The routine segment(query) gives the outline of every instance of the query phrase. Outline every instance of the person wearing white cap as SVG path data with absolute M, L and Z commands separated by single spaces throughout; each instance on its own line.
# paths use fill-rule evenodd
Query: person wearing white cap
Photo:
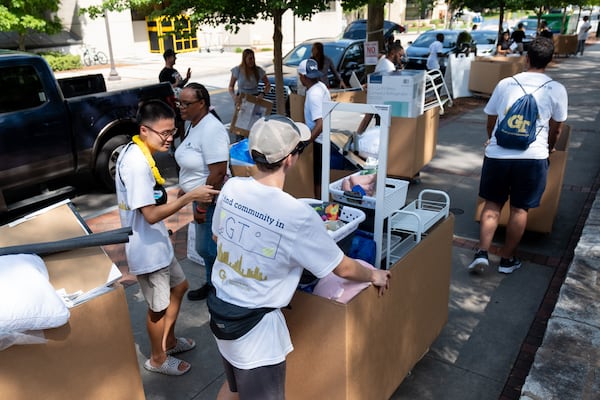
M 310 140 L 315 143 L 313 160 L 315 193 L 316 197 L 320 194 L 322 159 L 322 139 L 321 135 L 323 127 L 323 102 L 331 100 L 330 93 L 327 87 L 321 80 L 322 73 L 319 71 L 317 62 L 311 58 L 301 61 L 297 69 L 302 85 L 307 88 L 304 106 L 304 119 L 311 132 L 311 136 Z
M 391 274 L 385 270 L 370 270 L 344 254 L 327 232 L 322 220 L 312 208 L 283 191 L 286 174 L 296 163 L 310 135 L 309 127 L 282 116 L 275 115 L 261 118 L 252 126 L 249 136 L 249 149 L 258 169 L 253 177 L 235 177 L 228 180 L 223 187 L 217 202 L 212 229 L 219 251 L 212 272 L 213 291 L 209 293 L 207 304 L 211 317 L 210 326 L 223 359 L 227 381 L 223 384 L 217 399 L 283 399 L 285 394 L 286 356 L 293 348 L 285 319 L 280 309 L 288 305 L 297 287 L 304 267 L 317 277 L 323 277 L 332 272 L 340 276 L 357 281 L 374 283 L 381 295 L 388 287 Z

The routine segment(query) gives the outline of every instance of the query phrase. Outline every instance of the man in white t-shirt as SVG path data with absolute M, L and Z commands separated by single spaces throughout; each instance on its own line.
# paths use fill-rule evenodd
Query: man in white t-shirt
M 311 132 L 310 140 L 314 145 L 313 157 L 314 183 L 315 196 L 320 195 L 322 160 L 322 139 L 321 135 L 323 127 L 323 102 L 331 100 L 329 89 L 320 79 L 321 75 L 316 60 L 312 59 L 302 60 L 297 69 L 300 79 L 303 86 L 307 88 L 304 106 L 304 115 L 305 123 L 309 128 Z
M 436 36 L 436 40 L 430 44 L 429 49 L 429 54 L 427 59 L 427 63 L 426 65 L 428 70 L 439 69 L 441 70 L 439 58 L 443 56 L 443 50 L 444 34 L 438 33 Z M 443 69 L 441 73 L 444 73 Z
M 227 381 L 219 391 L 218 399 L 232 398 L 236 393 L 241 398 L 268 400 L 283 399 L 285 395 L 285 357 L 293 348 L 285 319 L 280 309 L 288 305 L 296 289 L 304 267 L 317 277 L 323 277 L 332 272 L 340 276 L 357 281 L 373 283 L 382 295 L 388 285 L 391 272 L 384 270 L 372 270 L 365 268 L 355 260 L 345 256 L 328 233 L 318 214 L 308 205 L 282 191 L 287 172 L 293 167 L 310 136 L 309 127 L 282 116 L 269 116 L 259 120 L 252 126 L 249 137 L 249 148 L 257 167 L 254 177 L 230 178 L 223 187 L 217 203 L 212 229 L 217 242 L 218 256 L 213 268 L 212 281 L 215 291 L 209 294 L 207 303 L 211 317 L 210 325 L 223 359 Z M 233 307 L 242 318 L 231 320 L 222 311 Z
M 374 72 L 392 72 L 396 70 L 401 64 L 401 59 L 404 54 L 404 50 L 399 41 L 396 41 L 388 47 L 386 56 L 380 58 L 377 63 Z
M 584 21 L 579 30 L 578 37 L 578 44 L 577 49 L 575 53 L 577 56 L 578 52 L 581 56 L 583 56 L 585 45 L 585 43 L 588 37 L 588 34 L 592 26 L 591 25 L 589 21 L 589 17 L 584 15 L 583 20 Z
M 528 67 L 527 71 L 502 80 L 497 85 L 483 111 L 488 114 L 487 127 L 487 140 L 479 190 L 479 196 L 485 200 L 480 219 L 480 234 L 479 247 L 472 262 L 468 266 L 469 272 L 480 272 L 489 265 L 488 254 L 499 221 L 501 210 L 510 196 L 510 214 L 506 230 L 505 244 L 499 251 L 500 261 L 498 272 L 509 274 L 521 267 L 521 261 L 514 256 L 527 224 L 528 210 L 539 206 L 542 195 L 545 189 L 549 160 L 549 153 L 553 151 L 567 116 L 568 99 L 565 87 L 545 74 L 545 68 L 552 59 L 554 48 L 551 38 L 537 37 L 531 42 L 527 53 Z M 536 122 L 536 137 L 526 150 L 509 149 L 499 146 L 494 133 L 507 111 L 515 101 L 524 95 L 523 90 L 533 95 L 537 103 L 538 115 Z
M 171 107 L 159 100 L 151 100 L 140 105 L 137 116 L 140 131 L 121 152 L 116 164 L 116 191 L 121 223 L 123 227 L 131 227 L 133 232 L 125 246 L 129 272 L 136 277 L 148 306 L 146 325 L 150 341 L 151 355 L 143 365 L 149 371 L 172 375 L 181 375 L 189 371 L 192 365 L 171 355 L 194 349 L 196 343 L 191 339 L 175 337 L 175 325 L 182 299 L 188 287 L 188 283 L 181 267 L 174 256 L 174 252 L 164 220 L 192 201 L 211 201 L 218 192 L 202 185 L 170 202 L 167 201 L 167 194 L 162 185 L 164 181 L 153 159 L 153 153 L 168 151 L 177 130 L 175 126 L 175 113 Z
M 404 54 L 404 50 L 399 41 L 395 41 L 388 47 L 386 56 L 381 57 L 378 61 L 376 66 L 374 72 L 393 72 L 401 66 L 401 60 Z M 366 113 L 363 118 L 357 129 L 357 134 L 362 134 L 366 129 L 372 120 L 374 114 Z M 378 115 L 376 118 L 376 124 L 379 125 Z

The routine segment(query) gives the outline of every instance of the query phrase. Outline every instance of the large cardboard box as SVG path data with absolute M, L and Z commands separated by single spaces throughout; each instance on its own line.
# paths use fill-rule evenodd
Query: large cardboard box
M 287 356 L 286 398 L 290 400 L 319 399 L 335 400 L 342 399 L 382 400 L 390 397 L 417 362 L 424 356 L 447 322 L 454 218 L 452 215 L 431 230 L 430 234 L 404 257 L 392 266 L 392 285 L 383 297 L 379 297 L 375 288 L 371 287 L 362 292 L 347 304 L 343 304 L 303 292 L 296 292 L 289 308 L 284 310 L 295 350 Z
M 567 56 L 575 53 L 577 49 L 578 39 L 578 35 L 574 34 L 572 35 L 554 34 L 553 37 L 554 47 L 555 45 L 554 54 L 557 55 L 563 55 Z
M 495 56 L 493 57 L 478 57 L 472 62 L 469 77 L 469 90 L 476 93 L 491 95 L 498 82 L 505 78 L 524 71 L 526 66 L 526 60 L 524 56 Z
M 377 72 L 368 75 L 367 103 L 372 104 L 391 105 L 391 117 L 417 117 L 423 113 L 424 106 L 425 86 L 425 71 L 421 70 L 402 70 L 391 72 Z
M 315 194 L 314 191 L 314 179 L 313 152 L 314 146 L 308 146 L 303 152 L 294 166 L 291 170 L 287 172 L 286 178 L 283 190 L 288 193 L 297 198 L 313 198 Z M 253 176 L 256 170 L 256 166 L 251 166 L 229 165 L 233 176 Z
M 388 176 L 407 178 L 412 178 L 426 165 L 432 160 L 436 153 L 438 126 L 439 128 L 439 107 L 433 107 L 415 118 L 392 117 L 390 127 L 388 148 L 387 171 Z M 348 92 L 338 94 L 333 101 L 363 103 L 365 98 L 365 92 Z
M 144 399 L 144 393 L 138 364 L 128 308 L 123 287 L 118 284 L 113 284 L 110 291 L 93 297 L 89 300 L 70 309 L 71 314 L 68 323 L 58 328 L 45 330 L 46 344 L 13 346 L 0 352 L 0 398 L 15 400 L 45 399 L 49 400 L 80 399 L 116 399 L 129 400 Z M 52 285 L 56 288 L 65 288 L 68 294 L 80 289 L 84 292 L 89 292 L 110 282 L 115 266 L 101 248 L 96 247 L 63 252 L 43 257 L 47 267 Z M 53 241 L 85 235 L 84 225 L 67 205 L 61 205 L 15 226 L 0 226 L 0 246 L 5 247 L 22 244 Z
M 293 121 L 300 122 L 304 123 L 304 106 L 305 96 L 293 93 L 289 95 L 290 109 L 290 116 Z
M 557 213 L 568 156 L 568 145 L 570 138 L 570 125 L 565 125 L 556 145 L 556 151 L 550 154 L 550 164 L 547 179 L 546 188 L 542 196 L 541 202 L 539 207 L 529 210 L 526 230 L 534 232 L 547 233 L 551 233 L 554 220 Z M 502 211 L 499 224 L 502 226 L 507 226 L 510 208 L 507 202 Z M 484 201 L 478 197 L 475 215 L 475 220 L 480 222 L 480 216 Z
M 421 115 L 415 118 L 407 118 L 393 117 L 389 135 L 388 154 L 388 163 L 387 172 L 389 176 L 411 178 L 417 174 L 420 170 L 432 160 L 436 153 L 438 126 L 439 128 L 439 108 L 435 107 L 426 111 Z
M 331 100 L 335 102 L 362 103 L 367 103 L 367 92 L 364 90 L 348 90 L 346 91 L 342 91 L 331 93 Z

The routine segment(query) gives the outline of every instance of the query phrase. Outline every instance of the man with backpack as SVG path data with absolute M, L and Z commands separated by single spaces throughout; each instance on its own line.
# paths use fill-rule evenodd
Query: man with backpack
M 499 221 L 501 209 L 510 197 L 510 214 L 506 229 L 505 245 L 499 250 L 500 263 L 497 271 L 508 274 L 521 267 L 521 262 L 514 255 L 526 227 L 528 210 L 539 206 L 545 187 L 549 161 L 549 153 L 553 151 L 567 114 L 567 92 L 563 85 L 553 80 L 545 74 L 545 68 L 552 59 L 554 47 L 551 39 L 537 37 L 531 43 L 527 55 L 528 71 L 500 80 L 483 111 L 488 115 L 487 126 L 487 139 L 478 195 L 486 200 L 480 216 L 480 235 L 479 246 L 472 261 L 467 267 L 469 272 L 481 272 L 489 265 L 488 254 Z

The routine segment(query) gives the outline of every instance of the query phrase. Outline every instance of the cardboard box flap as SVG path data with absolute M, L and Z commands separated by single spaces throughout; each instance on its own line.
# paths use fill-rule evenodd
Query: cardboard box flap
M 258 119 L 271 114 L 273 104 L 268 100 L 247 94 L 242 94 L 240 107 L 236 109 L 230 125 L 230 131 L 237 134 L 242 135 L 247 137 L 252 126 Z
M 118 269 L 106 254 L 101 247 L 91 247 L 58 253 L 42 257 L 47 267 L 51 284 L 57 289 L 64 288 L 67 293 L 74 293 L 78 291 L 85 293 L 110 284 L 119 279 L 121 275 Z M 70 202 L 61 202 L 7 225 L 0 227 L 0 247 L 5 247 L 33 243 L 49 242 L 77 237 L 89 234 L 89 229 L 74 209 L 70 206 Z

